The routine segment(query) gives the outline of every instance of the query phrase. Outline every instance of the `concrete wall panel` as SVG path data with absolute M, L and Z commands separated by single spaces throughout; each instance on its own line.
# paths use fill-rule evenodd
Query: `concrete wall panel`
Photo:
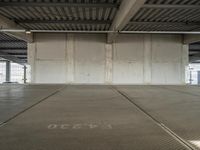
M 181 76 L 182 72 L 181 68 L 182 54 L 182 45 L 181 40 L 182 40 L 181 36 L 177 35 L 152 35 L 152 83 L 155 84 L 176 84 L 181 83 Z
M 144 48 L 144 39 L 143 35 L 122 35 L 124 36 L 120 36 L 115 44 L 114 48 L 114 52 L 113 71 L 113 83 L 120 84 L 132 84 L 143 83 L 143 74 Z
M 75 83 L 104 83 L 104 76 L 105 56 L 105 37 L 103 34 L 102 36 L 90 35 L 82 34 L 84 35 L 76 35 L 75 38 L 75 53 L 74 51 L 75 57 Z
M 178 35 L 162 35 L 140 34 L 120 35 L 115 43 L 111 44 L 106 44 L 106 35 L 86 34 L 66 34 L 35 34 L 35 43 L 29 44 L 28 48 L 29 56 L 29 61 L 32 68 L 32 82 L 41 83 L 62 83 L 107 84 L 183 84 L 185 73 L 184 67 L 186 67 L 188 60 L 188 46 L 182 44 L 182 37 Z
M 57 33 L 53 34 L 41 33 L 43 34 L 36 34 L 36 37 L 35 37 L 37 45 L 37 59 L 44 59 L 51 60 L 49 59 L 58 60 L 64 60 L 65 58 L 65 40 L 66 36 L 65 34 L 61 34 Z
M 181 82 L 181 64 L 179 63 L 172 63 L 168 62 L 166 63 L 153 63 L 152 66 L 152 84 L 180 84 Z
M 181 36 L 177 35 L 152 35 L 152 61 L 155 62 L 181 62 L 182 55 L 182 45 L 181 40 L 182 40 Z
M 36 75 L 36 79 L 35 83 L 65 83 L 65 77 L 66 79 L 65 72 L 65 62 L 63 61 L 37 61 L 36 66 L 36 72 L 35 77 Z

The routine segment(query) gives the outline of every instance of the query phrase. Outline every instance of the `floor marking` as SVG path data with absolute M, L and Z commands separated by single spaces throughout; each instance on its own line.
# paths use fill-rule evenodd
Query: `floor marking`
M 75 130 L 90 129 L 100 129 L 109 130 L 113 129 L 112 125 L 111 124 L 101 123 L 76 123 L 74 124 L 49 124 L 47 127 L 47 129 L 53 130 L 57 129 L 55 130 Z
M 112 86 L 111 85 L 111 89 L 114 89 L 112 90 L 118 93 L 125 98 L 131 103 L 136 106 L 137 109 L 144 114 L 149 118 L 157 125 L 160 127 L 167 133 L 182 145 L 188 149 L 189 150 L 196 150 L 196 148 L 195 148 L 187 141 L 183 139 L 175 133 L 162 123 L 158 120 L 152 116 L 141 107 L 133 101 L 133 98 L 131 98 L 128 96 L 127 96 L 128 94 L 117 89 L 116 87 Z
M 6 124 L 10 121 L 14 119 L 25 112 L 29 110 L 35 106 L 41 103 L 50 97 L 57 94 L 58 93 L 67 87 L 68 86 L 64 86 L 64 87 L 58 89 L 54 92 L 47 96 L 43 98 L 37 102 L 23 110 L 13 116 L 5 121 L 0 123 L 0 128 Z

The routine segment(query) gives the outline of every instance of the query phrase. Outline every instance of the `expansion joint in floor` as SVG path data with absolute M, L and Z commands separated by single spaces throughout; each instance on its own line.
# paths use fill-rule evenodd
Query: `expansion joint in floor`
M 58 93 L 67 87 L 65 86 L 63 87 L 58 89 L 49 95 L 43 98 L 37 102 L 27 108 L 16 114 L 10 118 L 3 122 L 0 122 L 0 128 L 7 124 L 8 122 L 14 119 L 27 111 L 39 104 L 43 102 L 52 96 L 56 95 Z
M 133 98 L 129 97 L 126 93 L 121 91 L 115 87 L 114 86 L 110 86 L 112 90 L 116 92 L 122 96 L 135 106 L 137 109 L 149 118 L 157 125 L 161 128 L 168 134 L 181 144 L 189 150 L 196 150 L 196 148 L 195 148 L 189 143 L 185 140 L 183 139 L 175 133 L 165 125 L 150 114 L 144 109 L 136 103 L 134 102 Z

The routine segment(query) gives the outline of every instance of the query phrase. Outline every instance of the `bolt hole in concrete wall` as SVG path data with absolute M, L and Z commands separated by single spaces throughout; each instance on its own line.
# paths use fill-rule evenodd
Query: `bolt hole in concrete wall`
M 61 83 L 84 84 L 185 84 L 185 69 L 188 64 L 188 46 L 182 44 L 182 37 L 178 35 L 152 35 L 148 34 L 128 35 L 120 35 L 114 44 L 106 44 L 106 35 L 100 34 L 75 34 L 53 33 L 39 33 L 34 36 L 34 43 L 28 44 L 28 60 L 31 67 L 32 83 Z

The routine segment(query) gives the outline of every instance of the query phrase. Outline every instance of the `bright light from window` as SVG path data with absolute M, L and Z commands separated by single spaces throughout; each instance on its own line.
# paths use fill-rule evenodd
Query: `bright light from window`
M 0 83 L 1 83 L 5 82 L 6 78 L 6 66 L 5 62 L 0 62 Z
M 190 141 L 190 143 L 191 143 L 197 147 L 200 148 L 200 141 Z
M 10 81 L 13 82 L 19 83 L 22 84 L 24 83 L 24 66 L 20 65 L 16 63 L 11 63 L 11 68 Z M 6 80 L 6 63 L 2 61 L 1 63 L 0 61 L 0 84 L 5 82 Z M 30 72 L 31 70 L 29 65 L 25 66 L 27 67 L 26 72 L 26 78 L 27 78 L 26 82 L 29 83 L 31 79 L 31 75 L 30 77 L 31 72 Z

